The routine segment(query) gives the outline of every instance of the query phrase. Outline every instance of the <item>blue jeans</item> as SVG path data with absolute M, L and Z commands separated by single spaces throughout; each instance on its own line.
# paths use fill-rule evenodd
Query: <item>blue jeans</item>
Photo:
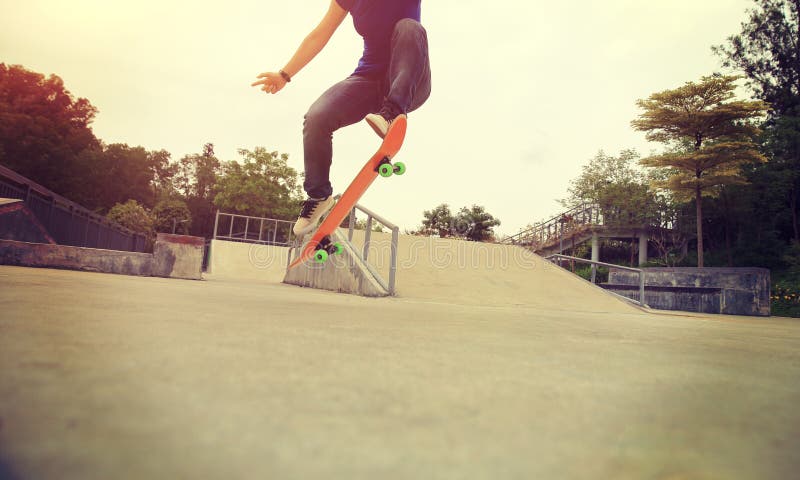
M 338 129 L 361 121 L 368 113 L 377 113 L 383 106 L 397 114 L 408 113 L 420 107 L 429 97 L 431 89 L 431 78 L 426 31 L 418 21 L 404 18 L 395 25 L 391 46 L 392 51 L 389 69 L 384 78 L 370 78 L 359 76 L 351 76 L 331 87 L 314 102 L 305 116 L 303 132 L 305 175 L 304 188 L 309 197 L 322 198 L 331 195 L 333 191 L 329 178 L 332 155 L 332 134 Z

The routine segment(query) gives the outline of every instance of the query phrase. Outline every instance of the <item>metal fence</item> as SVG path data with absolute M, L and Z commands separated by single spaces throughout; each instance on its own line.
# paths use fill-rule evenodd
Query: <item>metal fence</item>
M 592 264 L 592 269 L 591 282 L 595 284 L 596 274 L 596 266 L 602 266 L 627 271 L 638 272 L 639 276 L 639 301 L 634 300 L 629 298 L 607 290 L 606 291 L 623 299 L 637 304 L 641 306 L 648 307 L 645 303 L 645 273 L 643 269 L 636 268 L 617 265 L 596 261 L 575 257 L 558 254 L 554 254 L 546 257 L 546 259 L 560 266 L 562 261 L 585 263 Z
M 282 246 L 290 246 L 295 238 L 292 231 L 294 222 L 290 221 L 242 215 L 218 212 L 215 218 L 213 239 Z
M 125 251 L 144 252 L 147 239 L 145 235 L 127 229 L 106 218 L 60 196 L 7 168 L 0 165 L 0 198 L 22 199 L 29 209 L 44 226 L 52 238 L 59 244 L 64 245 Z

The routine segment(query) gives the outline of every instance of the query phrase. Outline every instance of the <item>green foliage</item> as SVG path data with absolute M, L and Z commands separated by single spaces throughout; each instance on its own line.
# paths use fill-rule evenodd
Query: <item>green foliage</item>
M 176 195 L 185 201 L 191 213 L 192 222 L 189 231 L 190 235 L 209 237 L 213 234 L 213 227 L 216 207 L 213 202 L 218 180 L 222 174 L 222 168 L 220 160 L 215 156 L 213 143 L 205 143 L 202 153 L 184 156 L 180 161 L 170 166 L 169 186 L 162 190 L 169 197 Z
M 296 170 L 288 166 L 288 155 L 271 152 L 259 147 L 252 151 L 242 149 L 238 152 L 243 156 L 243 163 L 229 162 L 223 166 L 223 175 L 217 182 L 214 203 L 220 210 L 255 216 L 289 220 L 294 219 L 303 200 Z
M 481 206 L 462 207 L 456 215 L 452 214 L 449 205 L 442 204 L 431 210 L 423 212 L 423 221 L 418 233 L 425 235 L 437 235 L 442 238 L 449 237 L 463 238 L 474 241 L 490 241 L 494 239 L 493 227 L 500 225 L 500 221 L 496 219 Z
M 470 207 L 462 207 L 455 219 L 454 227 L 455 235 L 469 240 L 482 242 L 494 240 L 494 235 L 493 228 L 500 225 L 500 221 L 487 212 L 483 206 L 474 205 Z
M 367 224 L 367 219 L 356 219 L 355 229 L 360 230 L 366 230 Z M 377 222 L 373 222 L 372 227 L 372 232 L 383 233 L 384 229 L 381 224 Z M 345 218 L 343 224 L 344 228 L 349 226 L 349 218 Z
M 85 98 L 75 99 L 65 87 L 62 79 L 55 75 L 45 76 L 17 65 L 9 66 L 0 62 L 0 162 L 20 174 L 64 196 L 71 196 L 80 191 L 87 174 L 78 160 L 84 150 L 97 148 L 99 144 L 90 127 L 97 111 Z
M 94 187 L 95 206 L 102 208 L 124 202 L 129 199 L 133 199 L 149 208 L 153 207 L 156 201 L 157 187 L 156 178 L 168 171 L 170 154 L 164 150 L 151 152 L 141 147 L 131 147 L 126 144 L 112 144 L 103 147 L 102 151 L 93 163 L 91 176 Z
M 564 206 L 575 207 L 587 203 L 597 205 L 602 209 L 605 225 L 649 225 L 660 226 L 672 220 L 672 203 L 669 197 L 650 189 L 650 182 L 657 177 L 648 175 L 635 168 L 635 162 L 640 158 L 636 150 L 624 150 L 616 158 L 601 151 L 584 167 L 580 176 L 571 182 L 569 197 L 561 202 Z
M 771 315 L 775 316 L 794 317 L 800 317 L 800 283 L 796 282 L 792 283 L 787 283 L 774 284 L 771 290 Z
M 203 153 L 184 156 L 178 163 L 172 167 L 174 172 L 172 176 L 173 185 L 180 194 L 187 198 L 191 197 L 212 200 L 216 183 L 222 170 L 221 163 L 215 155 L 213 143 L 206 143 L 203 148 Z
M 795 110 L 800 94 L 800 85 L 796 82 L 800 75 L 800 50 L 798 50 L 798 31 L 800 31 L 800 3 L 795 0 L 753 0 L 756 6 L 748 11 L 748 21 L 742 24 L 742 31 L 728 38 L 726 44 L 716 46 L 711 49 L 723 59 L 724 66 L 742 71 L 748 77 L 748 86 L 755 90 L 759 98 L 770 103 L 775 113 L 781 116 Z
M 152 216 L 154 221 L 154 228 L 156 232 L 183 234 L 189 234 L 192 222 L 192 215 L 185 201 L 177 199 L 163 199 L 157 203 L 152 212 Z
M 682 87 L 653 94 L 646 100 L 638 100 L 637 105 L 645 111 L 631 124 L 635 129 L 646 132 L 647 140 L 660 142 L 672 147 L 672 151 L 640 160 L 643 165 L 662 169 L 669 168 L 672 174 L 664 180 L 654 182 L 654 187 L 669 190 L 679 197 L 693 197 L 696 205 L 698 267 L 704 267 L 702 194 L 714 194 L 720 186 L 746 183 L 741 169 L 744 165 L 765 162 L 766 158 L 759 152 L 752 139 L 761 131 L 752 123 L 766 112 L 768 105 L 760 101 L 734 101 L 737 76 L 704 76 L 699 83 L 688 82 Z
M 765 133 L 765 145 L 771 154 L 771 162 L 760 169 L 775 172 L 782 178 L 785 189 L 782 204 L 787 207 L 793 241 L 800 241 L 800 222 L 798 218 L 798 203 L 800 195 L 800 82 L 800 54 L 798 33 L 800 29 L 800 3 L 796 0 L 754 0 L 755 7 L 748 11 L 748 21 L 742 24 L 742 31 L 728 38 L 726 44 L 715 46 L 712 50 L 722 58 L 725 66 L 739 70 L 746 76 L 748 85 L 760 99 L 770 104 L 769 119 L 763 126 Z
M 117 223 L 137 233 L 143 234 L 152 239 L 154 236 L 154 221 L 150 212 L 145 207 L 134 200 L 129 200 L 124 203 L 118 204 L 111 208 L 107 216 L 108 219 Z
M 452 227 L 454 222 L 454 218 L 448 204 L 442 204 L 429 211 L 424 211 L 422 225 L 420 229 L 420 233 L 426 235 L 438 235 L 441 239 L 452 235 Z

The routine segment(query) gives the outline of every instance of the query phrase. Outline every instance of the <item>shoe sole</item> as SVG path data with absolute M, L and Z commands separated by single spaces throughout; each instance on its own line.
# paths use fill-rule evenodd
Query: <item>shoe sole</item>
M 367 118 L 367 123 L 380 138 L 385 138 L 386 133 L 383 132 L 377 124 L 375 124 L 368 119 Z

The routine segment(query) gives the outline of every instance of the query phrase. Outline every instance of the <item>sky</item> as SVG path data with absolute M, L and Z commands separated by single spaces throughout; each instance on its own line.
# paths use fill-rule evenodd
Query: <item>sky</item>
M 409 168 L 404 177 L 379 178 L 359 202 L 406 230 L 420 226 L 424 212 L 446 202 L 454 210 L 479 204 L 503 223 L 495 231 L 501 235 L 515 233 L 527 225 L 559 213 L 570 184 L 600 149 L 612 155 L 633 147 L 645 156 L 660 149 L 629 126 L 640 112 L 635 101 L 722 70 L 720 59 L 710 49 L 739 31 L 753 0 L 578 0 L 559 2 L 532 0 L 422 0 L 422 22 L 428 32 L 434 91 L 425 106 L 410 115 L 405 145 L 396 158 Z M 347 18 L 322 53 L 275 96 L 249 86 L 259 72 L 281 69 L 302 40 L 324 16 L 330 0 L 230 0 L 226 1 L 142 0 L 131 2 L 108 0 L 0 0 L 0 62 L 60 76 L 74 96 L 86 98 L 99 110 L 92 128 L 104 143 L 120 143 L 171 152 L 173 160 L 201 151 L 204 144 L 211 141 L 220 160 L 241 160 L 237 150 L 261 147 L 289 154 L 289 165 L 303 172 L 302 116 L 325 89 L 352 73 L 362 52 L 362 41 Z M 371 129 L 363 122 L 336 132 L 331 177 L 335 192 L 341 193 L 380 143 Z

